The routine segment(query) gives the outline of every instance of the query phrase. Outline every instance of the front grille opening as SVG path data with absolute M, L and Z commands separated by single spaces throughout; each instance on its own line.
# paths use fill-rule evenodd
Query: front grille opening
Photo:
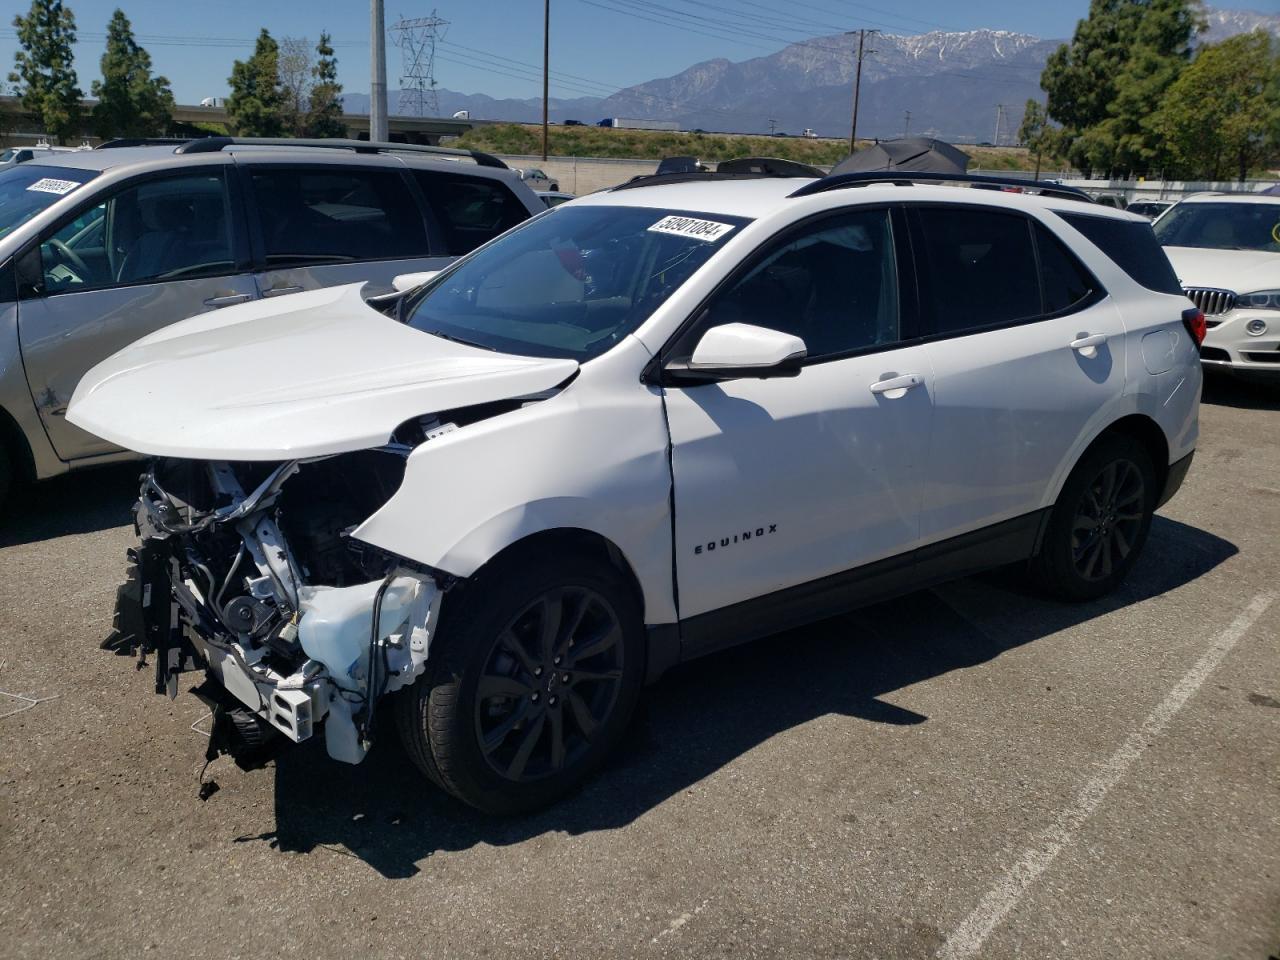
M 1230 312 L 1235 306 L 1237 297 L 1234 291 L 1214 288 L 1189 287 L 1184 289 L 1186 296 L 1207 316 L 1224 314 Z
M 1269 352 L 1247 352 L 1243 353 L 1243 357 L 1247 360 L 1259 363 L 1280 364 L 1280 350 Z

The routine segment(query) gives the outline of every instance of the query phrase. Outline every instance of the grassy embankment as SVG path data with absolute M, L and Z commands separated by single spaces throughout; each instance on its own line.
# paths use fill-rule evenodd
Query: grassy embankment
M 691 155 L 707 161 L 716 161 L 745 156 L 772 156 L 825 166 L 837 163 L 848 154 L 847 142 L 841 140 L 613 129 L 592 126 L 568 127 L 556 125 L 549 129 L 549 155 L 556 157 L 582 157 L 644 159 Z M 541 128 L 537 125 L 513 124 L 484 125 L 474 128 L 449 145 L 508 155 L 526 156 L 541 154 Z M 1029 169 L 1035 164 L 1024 149 L 962 147 L 973 159 L 971 167 L 985 170 Z M 859 141 L 859 148 L 870 145 L 870 141 Z

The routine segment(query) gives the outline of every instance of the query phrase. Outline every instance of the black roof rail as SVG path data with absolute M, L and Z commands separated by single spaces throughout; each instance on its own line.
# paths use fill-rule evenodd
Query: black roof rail
M 806 164 L 778 158 L 746 157 L 719 162 L 715 171 L 685 171 L 639 175 L 620 185 L 613 187 L 609 192 L 640 187 L 685 182 L 737 180 L 774 178 L 823 177 L 824 173 L 819 169 Z
M 353 139 L 337 138 L 323 139 L 213 136 L 184 141 L 174 152 L 180 154 L 219 152 L 228 147 L 237 146 L 274 146 L 292 148 L 343 149 L 365 154 L 414 153 L 472 159 L 477 165 L 502 169 L 509 169 L 503 161 L 489 154 L 477 151 L 428 145 L 365 141 Z
M 106 140 L 95 146 L 95 150 L 133 147 L 140 146 L 178 146 L 189 142 L 190 138 L 136 137 L 123 137 Z
M 1033 191 L 1042 196 L 1092 203 L 1095 202 L 1084 191 L 1076 188 L 1046 181 L 977 174 L 916 171 L 864 171 L 831 175 L 803 186 L 788 196 L 795 198 L 841 189 L 877 184 L 913 185 L 919 183 L 966 183 L 978 188 Z

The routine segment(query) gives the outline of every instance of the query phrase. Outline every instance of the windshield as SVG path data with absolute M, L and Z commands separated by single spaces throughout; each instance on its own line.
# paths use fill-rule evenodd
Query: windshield
M 1163 215 L 1153 226 L 1161 245 L 1172 246 L 1280 252 L 1280 204 L 1227 202 L 1180 203 Z
M 0 237 L 6 236 L 14 229 L 97 175 L 97 171 L 49 166 L 28 161 L 0 171 Z
M 602 354 L 641 324 L 721 247 L 734 230 L 750 221 L 744 218 L 647 208 L 587 205 L 560 208 L 528 221 L 455 265 L 406 302 L 404 315 L 411 327 L 440 336 L 508 353 L 586 361 Z

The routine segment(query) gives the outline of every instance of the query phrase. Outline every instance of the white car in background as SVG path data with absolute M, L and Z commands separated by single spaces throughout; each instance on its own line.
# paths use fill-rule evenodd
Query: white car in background
M 559 182 L 549 177 L 543 170 L 536 168 L 513 168 L 518 176 L 535 192 L 559 192 Z
M 1205 314 L 1207 331 L 1200 358 L 1207 366 L 1280 381 L 1280 196 L 1240 194 L 1200 194 L 1183 199 L 1160 217 L 1153 227 L 1187 294 Z
M 154 456 L 135 515 L 142 535 L 119 599 L 113 649 L 151 653 L 157 691 L 176 692 L 179 671 L 207 671 L 206 690 L 254 741 L 272 730 L 298 742 L 322 731 L 330 756 L 354 764 L 394 721 L 414 763 L 450 793 L 486 811 L 515 812 L 550 802 L 586 779 L 618 744 L 643 685 L 677 662 L 999 564 L 1026 563 L 1042 587 L 1067 600 L 1096 599 L 1119 585 L 1140 555 L 1154 512 L 1183 482 L 1197 442 L 1202 316 L 1185 298 L 1145 219 L 1094 205 L 1070 189 L 1017 181 L 1036 196 L 914 182 L 910 173 L 748 178 L 688 173 L 643 178 L 534 217 L 403 294 L 367 302 L 360 283 L 234 306 L 164 327 L 98 365 L 79 383 L 67 419 L 112 442 Z

